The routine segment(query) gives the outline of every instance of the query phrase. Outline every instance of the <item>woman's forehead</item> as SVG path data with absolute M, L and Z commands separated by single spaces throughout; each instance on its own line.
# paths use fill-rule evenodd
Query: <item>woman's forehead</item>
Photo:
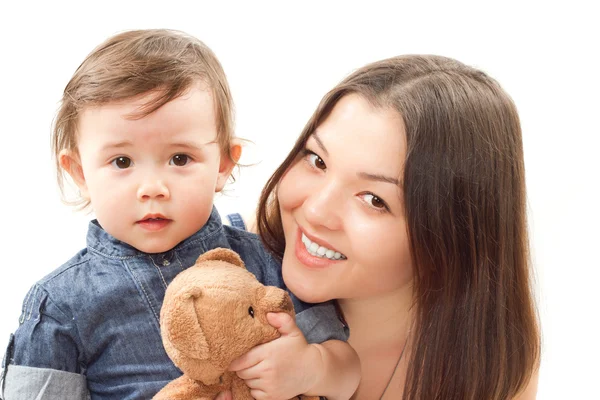
M 332 156 L 341 156 L 352 160 L 356 165 L 365 166 L 373 166 L 388 169 L 399 170 L 406 156 L 406 138 L 403 121 L 399 113 L 391 108 L 374 107 L 360 95 L 350 94 L 340 99 L 326 119 L 321 123 L 309 139 L 310 143 L 314 142 L 319 148 Z

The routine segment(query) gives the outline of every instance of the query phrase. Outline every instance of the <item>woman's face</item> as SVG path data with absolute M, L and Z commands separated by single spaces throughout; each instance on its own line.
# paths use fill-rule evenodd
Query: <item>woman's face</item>
M 359 95 L 351 94 L 340 99 L 328 117 L 318 127 L 308 140 L 305 151 L 285 174 L 278 186 L 278 196 L 286 243 L 283 261 L 283 276 L 288 287 L 303 301 L 318 302 L 334 299 L 350 299 L 381 296 L 405 287 L 412 278 L 406 223 L 403 211 L 401 180 L 406 152 L 406 144 L 403 121 L 395 110 L 388 108 L 375 108 Z

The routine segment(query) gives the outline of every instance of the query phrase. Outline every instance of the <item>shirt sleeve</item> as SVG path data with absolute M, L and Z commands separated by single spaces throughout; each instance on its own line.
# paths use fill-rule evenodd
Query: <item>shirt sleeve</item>
M 6 373 L 2 399 L 7 400 L 63 400 L 67 399 L 74 400 L 89 400 L 90 398 L 85 377 L 83 375 L 74 373 L 45 368 L 38 368 L 15 365 L 10 365 L 4 372 Z
M 31 288 L 24 301 L 18 327 L 14 335 L 14 340 L 7 351 L 7 365 L 16 365 L 50 369 L 80 374 L 85 373 L 85 364 L 83 360 L 82 348 L 77 331 L 75 319 L 53 302 L 48 292 L 36 284 Z
M 336 340 L 347 341 L 349 336 L 349 330 L 342 322 L 338 316 L 337 311 L 333 302 L 329 301 L 324 303 L 314 304 L 296 314 L 296 323 L 305 336 L 308 343 L 321 343 L 330 340 Z

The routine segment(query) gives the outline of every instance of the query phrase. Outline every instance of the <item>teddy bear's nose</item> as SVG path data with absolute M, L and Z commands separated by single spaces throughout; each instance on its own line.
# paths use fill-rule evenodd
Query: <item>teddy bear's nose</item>
M 288 293 L 281 289 L 274 287 L 268 286 L 261 300 L 262 305 L 261 309 L 266 313 L 271 312 L 284 312 L 291 313 L 295 310 L 291 299 Z

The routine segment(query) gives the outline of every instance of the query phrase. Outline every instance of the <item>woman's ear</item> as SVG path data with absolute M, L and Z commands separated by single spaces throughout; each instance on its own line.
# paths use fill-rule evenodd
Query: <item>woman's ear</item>
M 237 139 L 233 139 L 231 143 L 230 150 L 229 152 L 230 156 L 226 154 L 222 154 L 221 157 L 219 169 L 219 174 L 216 187 L 214 192 L 220 192 L 223 188 L 232 172 L 233 168 L 237 165 L 242 153 L 242 148 L 241 144 Z
M 87 186 L 85 178 L 79 157 L 76 152 L 71 150 L 63 149 L 59 154 L 59 161 L 60 165 L 71 177 L 78 187 L 82 197 L 89 199 Z

